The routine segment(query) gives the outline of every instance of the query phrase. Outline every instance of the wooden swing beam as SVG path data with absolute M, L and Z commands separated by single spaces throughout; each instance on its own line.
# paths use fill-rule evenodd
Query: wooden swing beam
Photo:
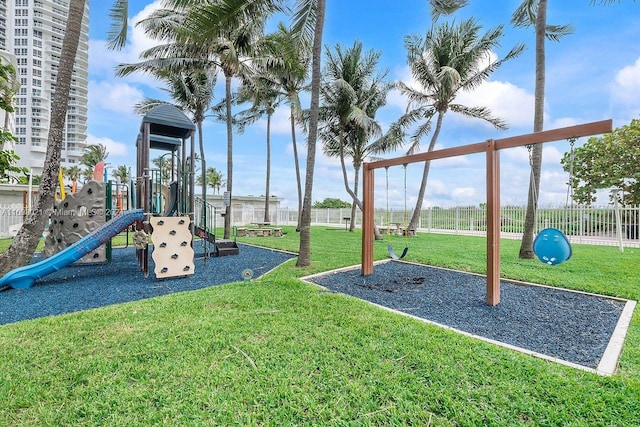
M 500 167 L 499 150 L 548 142 L 608 133 L 612 131 L 612 119 L 584 124 L 500 139 L 491 139 L 483 142 L 372 162 L 363 162 L 363 218 L 361 275 L 365 276 L 373 274 L 374 214 L 374 173 L 375 169 L 387 167 L 485 152 L 486 156 L 487 239 L 487 268 L 486 301 L 488 305 L 494 306 L 500 303 Z

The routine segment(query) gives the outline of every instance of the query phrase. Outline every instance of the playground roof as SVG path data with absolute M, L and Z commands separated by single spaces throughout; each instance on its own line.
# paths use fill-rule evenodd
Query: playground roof
M 165 104 L 156 106 L 152 109 L 143 117 L 140 130 L 142 133 L 145 123 L 150 123 L 150 134 L 174 138 L 186 138 L 197 129 L 195 124 L 181 111 L 173 105 Z
M 167 151 L 174 151 L 180 147 L 182 143 L 182 139 L 175 138 L 159 135 L 152 134 L 150 137 L 150 149 L 157 149 Z M 143 134 L 139 133 L 136 142 L 136 146 L 142 139 L 142 135 Z

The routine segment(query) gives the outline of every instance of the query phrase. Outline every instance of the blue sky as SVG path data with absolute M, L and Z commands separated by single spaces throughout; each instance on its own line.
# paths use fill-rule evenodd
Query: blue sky
M 626 125 L 640 114 L 640 3 L 629 0 L 610 6 L 590 6 L 590 0 L 550 0 L 548 12 L 548 24 L 573 24 L 575 32 L 560 41 L 547 43 L 547 65 L 545 130 L 612 118 L 615 127 Z M 445 118 L 437 148 L 450 147 L 532 132 L 533 124 L 534 58 L 533 33 L 531 29 L 514 29 L 509 23 L 510 15 L 521 1 L 506 0 L 493 2 L 471 0 L 469 6 L 456 14 L 456 21 L 473 15 L 486 30 L 504 23 L 504 37 L 496 55 L 500 58 L 517 43 L 525 43 L 528 49 L 519 57 L 506 63 L 481 87 L 472 93 L 462 93 L 456 101 L 468 105 L 486 106 L 509 123 L 509 130 L 499 131 L 479 121 L 464 119 L 450 112 Z M 127 46 L 121 52 L 107 51 L 104 40 L 109 26 L 108 11 L 112 1 L 92 1 L 90 15 L 89 143 L 106 143 L 110 154 L 107 161 L 113 165 L 135 166 L 135 142 L 141 119 L 131 107 L 145 96 L 166 97 L 159 82 L 143 74 L 120 78 L 114 77 L 114 68 L 120 63 L 137 62 L 139 52 L 153 45 L 138 29 L 132 28 Z M 397 0 L 391 3 L 367 0 L 328 0 L 324 44 L 331 48 L 337 44 L 350 47 L 356 39 L 362 41 L 364 48 L 381 52 L 380 70 L 388 70 L 388 79 L 410 81 L 403 38 L 412 34 L 424 35 L 432 25 L 426 0 Z M 485 201 L 484 154 L 433 161 L 424 206 L 477 205 Z M 243 134 L 234 136 L 233 195 L 262 195 L 265 191 L 265 122 L 258 122 Z M 295 176 L 288 121 L 288 107 L 284 106 L 276 113 L 272 127 L 272 159 L 271 194 L 283 198 L 283 206 L 297 207 Z M 515 148 L 501 152 L 501 201 L 503 205 L 525 204 L 529 174 L 526 148 Z M 560 159 L 570 145 L 566 141 L 544 145 L 540 205 L 565 205 L 568 178 L 560 166 Z M 318 146 L 313 193 L 314 202 L 331 196 L 349 201 L 338 160 L 324 157 Z M 207 165 L 226 173 L 226 140 L 224 124 L 209 119 L 204 126 Z M 389 168 L 389 206 L 403 208 L 405 201 L 403 167 Z M 402 114 L 406 103 L 397 93 L 392 93 L 377 116 L 384 129 Z M 407 167 L 407 206 L 414 207 L 422 167 L 420 163 Z M 147 0 L 129 0 L 132 25 L 160 3 Z M 376 173 L 376 207 L 386 207 L 385 175 L 382 169 Z M 305 156 L 305 134 L 298 133 L 299 154 Z M 218 102 L 225 95 L 220 78 L 215 96 Z M 396 157 L 405 154 L 400 150 L 385 157 Z M 304 167 L 306 160 L 301 156 L 300 163 Z

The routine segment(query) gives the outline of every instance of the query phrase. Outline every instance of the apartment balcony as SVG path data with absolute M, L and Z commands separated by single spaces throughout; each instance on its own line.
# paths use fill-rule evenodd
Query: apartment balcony
M 84 69 L 88 69 L 88 55 L 85 56 L 85 55 L 78 54 L 76 57 L 76 65 L 77 63 L 79 67 Z
M 32 143 L 31 146 L 31 152 L 36 153 L 46 153 L 47 149 L 47 145 L 43 143 Z
M 59 46 L 48 45 L 45 49 L 45 55 L 46 53 L 48 57 L 49 56 L 52 54 L 61 55 L 62 48 Z
M 76 82 L 72 83 L 75 87 L 77 85 L 81 87 L 86 88 L 88 84 L 88 73 L 83 73 L 75 71 L 74 71 L 72 75 L 72 77 L 75 81 Z
M 74 154 L 78 156 L 82 155 L 84 151 L 84 147 L 82 145 L 78 145 L 80 144 L 76 142 L 74 143 L 68 143 L 65 151 L 69 154 Z
M 71 126 L 76 126 L 74 127 L 76 128 L 72 129 L 67 128 L 67 132 L 70 133 L 81 134 L 85 134 L 87 129 L 87 127 L 86 123 L 79 121 L 75 122 L 77 123 L 71 124 Z

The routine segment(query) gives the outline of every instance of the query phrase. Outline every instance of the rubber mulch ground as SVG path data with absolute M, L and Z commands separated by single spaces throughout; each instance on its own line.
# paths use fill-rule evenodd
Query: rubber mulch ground
M 206 263 L 201 259 L 195 259 L 195 271 L 193 275 L 177 278 L 156 280 L 153 270 L 153 262 L 150 258 L 150 273 L 147 278 L 140 272 L 133 247 L 113 249 L 112 263 L 97 265 L 74 265 L 66 267 L 35 282 L 29 289 L 10 289 L 0 293 L 0 325 L 30 319 L 78 311 L 147 298 L 244 280 L 242 272 L 250 268 L 255 279 L 296 255 L 279 251 L 239 244 L 239 254 L 220 257 L 209 258 Z M 41 260 L 38 253 L 34 258 L 34 262 Z
M 486 304 L 486 279 L 481 276 L 450 270 L 402 262 L 387 262 L 375 266 L 374 275 L 362 276 L 359 269 L 325 273 L 307 279 L 332 291 L 349 295 L 462 331 L 591 368 L 597 368 L 626 303 L 608 298 L 546 287 L 520 285 L 501 281 L 501 300 L 499 306 L 491 307 Z M 178 278 L 157 280 L 152 271 L 147 279 L 139 270 L 133 248 L 115 249 L 111 264 L 67 267 L 36 282 L 32 287 L 23 290 L 13 289 L 0 293 L 0 324 L 83 310 L 243 280 L 243 271 L 250 269 L 256 278 L 297 255 L 248 245 L 239 245 L 241 254 L 196 261 L 194 275 Z
M 332 291 L 342 293 L 462 331 L 591 368 L 597 368 L 626 303 L 608 298 L 554 288 L 500 282 L 501 301 L 496 307 L 486 305 L 486 277 L 456 271 L 402 262 L 388 262 L 375 266 L 373 275 L 362 276 L 359 269 L 316 275 L 306 279 Z

